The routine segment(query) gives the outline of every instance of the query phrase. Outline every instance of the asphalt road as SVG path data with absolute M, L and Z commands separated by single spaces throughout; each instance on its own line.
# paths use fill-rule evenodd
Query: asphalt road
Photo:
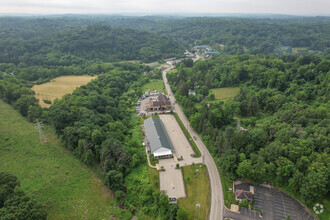
M 189 126 L 189 122 L 183 112 L 181 108 L 178 104 L 174 104 L 174 112 L 176 112 L 185 126 L 192 137 L 194 136 L 197 138 L 195 142 L 199 149 L 202 154 L 205 153 L 205 164 L 207 167 L 209 173 L 211 189 L 211 197 L 210 220 L 218 220 L 223 219 L 223 198 L 222 187 L 220 179 L 220 176 L 215 163 L 207 148 L 194 130 L 194 129 Z M 174 96 L 171 90 L 166 77 L 167 72 L 173 69 L 173 66 L 168 65 L 168 68 L 162 72 L 163 79 L 168 95 L 169 93 L 170 100 L 172 104 L 176 101 Z

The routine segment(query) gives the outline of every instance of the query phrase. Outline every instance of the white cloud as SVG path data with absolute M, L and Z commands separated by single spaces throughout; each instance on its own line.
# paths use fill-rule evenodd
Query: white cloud
M 88 0 L 0 0 L 0 13 L 37 13 L 41 14 L 54 13 L 268 13 L 291 14 L 330 14 L 330 0 L 242 0 L 92 0 L 94 1 Z

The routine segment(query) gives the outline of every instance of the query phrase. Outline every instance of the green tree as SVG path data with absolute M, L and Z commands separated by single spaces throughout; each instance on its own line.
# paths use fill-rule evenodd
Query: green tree
M 237 172 L 236 170 L 238 176 L 244 179 L 245 178 L 250 177 L 252 169 L 251 161 L 249 160 L 243 160 L 243 161 L 239 163 L 237 170 Z
M 177 212 L 177 220 L 188 220 L 189 215 L 188 211 L 185 210 L 181 208 L 179 208 Z
M 328 186 L 328 182 L 329 174 L 328 170 L 324 165 L 323 163 L 320 163 L 316 161 L 312 165 L 309 169 L 307 174 L 304 179 L 303 183 L 302 183 L 300 191 L 303 197 L 307 203 L 311 204 L 316 201 L 322 197 L 322 195 L 326 195 L 329 190 Z
M 84 162 L 89 165 L 93 164 L 94 159 L 94 155 L 91 149 L 88 149 L 85 156 Z

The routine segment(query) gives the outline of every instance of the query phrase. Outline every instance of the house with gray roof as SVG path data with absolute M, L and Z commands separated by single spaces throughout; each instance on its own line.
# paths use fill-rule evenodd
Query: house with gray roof
M 157 118 L 151 117 L 144 121 L 144 125 L 146 132 L 147 140 L 147 144 L 148 150 L 154 157 L 158 159 L 163 158 L 168 158 L 173 157 L 174 149 L 169 137 L 161 120 Z

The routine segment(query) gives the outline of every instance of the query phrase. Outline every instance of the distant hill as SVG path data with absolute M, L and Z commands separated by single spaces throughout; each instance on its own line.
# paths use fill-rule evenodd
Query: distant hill
M 80 64 L 90 61 L 94 61 L 109 62 L 127 60 L 141 60 L 147 62 L 156 61 L 160 59 L 176 56 L 183 53 L 183 47 L 177 42 L 167 36 L 140 30 L 124 29 L 96 24 L 92 22 L 62 17 L 61 19 L 29 18 L 0 18 L 0 52 L 0 63 L 11 63 L 31 66 L 36 65 L 50 66 Z

